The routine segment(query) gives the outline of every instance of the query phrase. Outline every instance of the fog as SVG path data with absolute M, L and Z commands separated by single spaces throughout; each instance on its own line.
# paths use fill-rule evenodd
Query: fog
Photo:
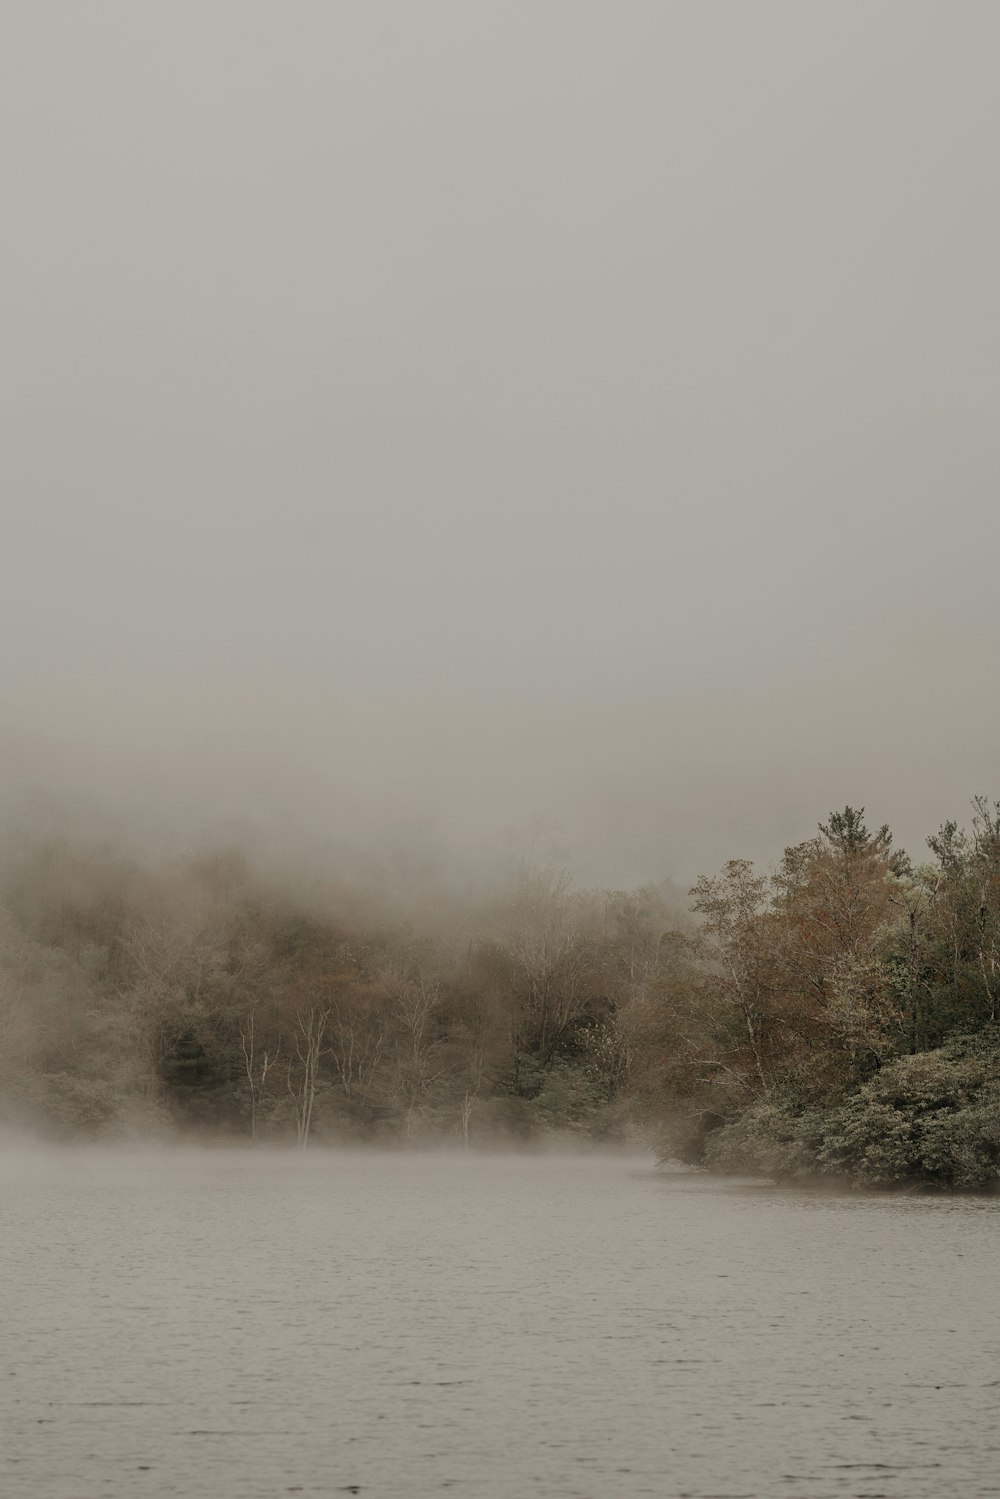
M 992 0 L 420 0 L 7 0 L 0 8 L 0 1255 L 3 1291 L 0 1487 L 12 1499 L 271 1498 L 280 1493 L 608 1495 L 983 1496 L 996 1491 L 996 1216 L 1000 1206 L 1000 695 L 997 691 L 1000 402 L 999 6 Z
M 124 3 L 9 0 L 3 15 L 2 451 L 5 539 L 0 569 L 5 818 L 155 847 L 241 841 L 293 860 L 415 857 L 461 875 L 514 849 L 542 847 L 586 882 L 687 881 L 733 853 L 772 859 L 834 805 L 863 802 L 909 846 L 996 781 L 995 586 L 1000 209 L 995 188 L 997 6 L 984 3 L 684 3 L 396 4 Z

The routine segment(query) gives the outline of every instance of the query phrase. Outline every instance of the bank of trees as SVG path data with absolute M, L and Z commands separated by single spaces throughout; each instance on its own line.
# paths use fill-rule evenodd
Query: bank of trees
M 575 891 L 563 874 L 521 867 L 488 899 L 436 912 L 423 920 L 317 893 L 293 895 L 259 878 L 234 855 L 155 869 L 64 848 L 46 848 L 10 861 L 4 881 L 0 938 L 0 1119 L 56 1137 L 203 1133 L 249 1141 L 444 1140 L 528 1139 L 569 1131 L 586 1138 L 620 1138 L 626 1131 L 623 1046 L 616 1019 L 634 984 L 638 927 L 648 947 L 672 920 L 662 892 L 636 898 Z
M 977 797 L 967 832 L 950 822 L 928 841 L 929 859 L 918 866 L 894 849 L 888 828 L 869 830 L 862 811 L 847 807 L 820 826 L 815 837 L 787 850 L 776 872 L 765 875 L 736 860 L 715 877 L 699 879 L 691 895 L 699 929 L 678 942 L 675 967 L 627 1018 L 645 1065 L 632 1081 L 659 1125 L 664 1151 L 721 1169 L 804 1177 L 825 1175 L 876 1187 L 907 1183 L 983 1187 L 1000 1181 L 1000 965 L 1000 806 Z
M 888 828 L 869 829 L 863 811 L 846 806 L 766 873 L 739 859 L 695 883 L 687 912 L 664 889 L 580 891 L 551 869 L 522 867 L 494 895 L 415 918 L 327 893 L 294 896 L 259 877 L 235 854 L 156 868 L 64 848 L 36 849 L 8 859 L 0 903 L 0 1120 L 54 1137 L 210 1133 L 254 1142 L 527 1140 L 569 1131 L 588 1139 L 620 1139 L 642 1130 L 658 1137 L 663 1153 L 719 1169 L 844 1178 L 864 1184 L 988 1185 L 1000 1173 L 1000 807 L 980 797 L 967 830 L 949 822 L 928 840 L 927 860 L 917 865 L 895 849 Z

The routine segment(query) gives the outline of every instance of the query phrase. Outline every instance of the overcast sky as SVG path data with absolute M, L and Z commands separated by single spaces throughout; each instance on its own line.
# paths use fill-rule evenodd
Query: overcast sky
M 425 840 L 444 852 L 489 847 L 541 821 L 580 876 L 624 883 L 665 874 L 686 878 L 734 853 L 771 858 L 835 805 L 860 801 L 911 845 L 979 791 L 1000 794 L 997 565 L 1000 351 L 1000 7 L 992 0 L 449 0 L 6 0 L 1 21 L 3 544 L 0 560 L 0 656 L 7 800 L 76 804 L 219 829 L 249 822 L 319 841 Z

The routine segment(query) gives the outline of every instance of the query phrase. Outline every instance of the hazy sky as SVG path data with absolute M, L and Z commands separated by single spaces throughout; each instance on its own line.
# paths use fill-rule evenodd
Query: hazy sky
M 1000 364 L 1000 6 L 993 0 L 506 0 L 87 0 L 6 0 L 2 18 L 2 545 L 0 658 L 8 800 L 36 796 L 219 828 L 241 819 L 318 841 L 424 839 L 442 850 L 484 848 L 541 817 L 581 876 L 623 882 L 671 872 L 684 878 L 732 853 L 771 857 L 836 804 L 863 802 L 911 843 L 980 791 L 1000 794 L 997 565 Z

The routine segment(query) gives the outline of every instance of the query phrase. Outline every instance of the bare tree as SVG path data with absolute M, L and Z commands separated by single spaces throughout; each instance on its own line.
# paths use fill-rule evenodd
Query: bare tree
M 386 1042 L 386 1021 L 381 994 L 372 994 L 367 985 L 358 985 L 344 992 L 336 994 L 330 1005 L 331 1025 L 329 1051 L 345 1097 L 367 1101 L 384 1054 Z
M 301 1149 L 308 1146 L 312 1125 L 320 1061 L 326 1050 L 323 1043 L 330 1012 L 329 1008 L 323 1009 L 313 1005 L 297 1014 L 294 1041 L 298 1068 L 289 1059 L 286 1077 L 287 1087 L 294 1106 L 298 1144 Z
M 439 1057 L 440 1045 L 434 1025 L 440 1006 L 440 992 L 438 984 L 422 975 L 407 978 L 395 971 L 383 971 L 381 978 L 382 987 L 390 1000 L 393 1015 L 401 1034 L 395 1069 L 395 1084 L 402 1115 L 404 1135 L 410 1136 L 420 1104 L 449 1070 Z
M 588 938 L 588 912 L 585 901 L 571 893 L 569 876 L 562 871 L 524 869 L 512 893 L 501 929 L 500 941 L 510 963 L 510 976 L 517 1000 L 517 1025 L 523 1035 L 514 1038 L 517 1047 L 527 1038 L 541 1065 L 547 1068 L 563 1042 L 585 1016 L 590 996 L 591 954 Z
M 240 1026 L 240 1036 L 250 1101 L 251 1139 L 256 1142 L 258 1110 L 265 1095 L 268 1074 L 280 1058 L 280 1045 L 275 1046 L 273 1051 L 259 1047 L 256 1023 L 256 1009 L 252 1009 Z

